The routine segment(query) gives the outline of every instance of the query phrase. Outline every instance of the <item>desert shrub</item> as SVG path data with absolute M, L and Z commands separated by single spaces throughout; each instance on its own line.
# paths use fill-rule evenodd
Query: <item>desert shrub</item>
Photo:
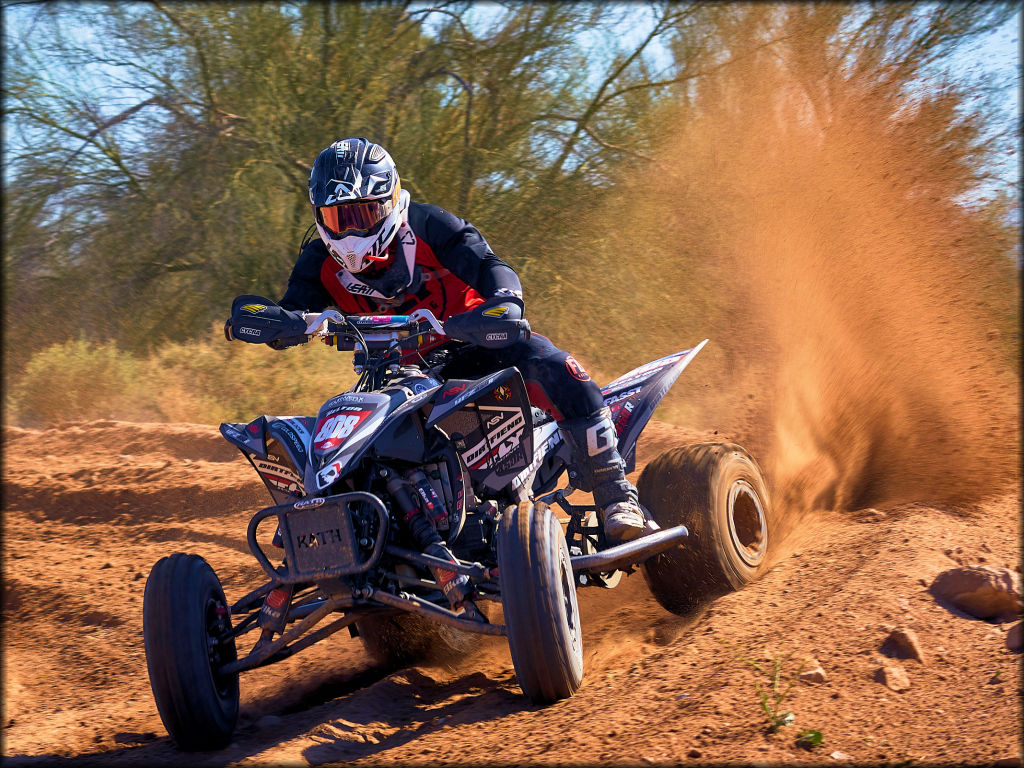
M 235 420 L 249 420 L 263 413 L 279 415 L 313 415 L 326 398 L 350 388 L 356 379 L 351 367 L 351 354 L 338 352 L 315 342 L 282 351 L 275 351 L 261 345 L 229 343 L 213 338 L 198 343 L 166 345 L 150 358 L 154 380 L 158 377 L 164 389 L 158 400 L 164 420 L 206 423 Z
M 44 348 L 33 355 L 21 373 L 8 383 L 5 421 L 25 426 L 43 426 L 60 422 L 103 419 L 207 423 L 253 419 L 260 414 L 295 415 L 315 414 L 320 404 L 331 395 L 348 389 L 355 380 L 349 354 L 339 353 L 315 343 L 277 353 L 263 346 L 224 342 L 216 329 L 206 338 L 187 344 L 169 343 L 145 355 L 133 355 L 112 343 L 68 342 Z
M 32 355 L 23 373 L 11 386 L 7 395 L 7 416 L 24 425 L 41 425 L 65 421 L 104 418 L 132 420 L 152 420 L 156 408 L 145 388 L 144 363 L 110 343 L 95 344 L 84 340 L 75 340 L 45 348 Z

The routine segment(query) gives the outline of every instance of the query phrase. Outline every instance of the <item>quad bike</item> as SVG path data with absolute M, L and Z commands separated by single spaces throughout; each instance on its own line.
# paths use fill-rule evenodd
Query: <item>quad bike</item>
M 529 337 L 529 324 L 480 311 L 478 327 L 462 330 L 456 343 L 429 311 L 383 316 L 344 316 L 335 311 L 302 315 L 300 324 L 268 299 L 248 296 L 236 298 L 228 337 L 281 348 L 318 338 L 340 350 L 353 351 L 358 383 L 326 401 L 316 416 L 269 417 L 220 425 L 222 436 L 241 450 L 261 477 L 276 504 L 256 512 L 248 524 L 247 543 L 268 581 L 230 604 L 213 569 L 198 555 L 175 553 L 156 562 L 145 586 L 144 639 L 151 688 L 163 723 L 181 750 L 208 750 L 228 745 L 239 713 L 239 673 L 282 660 L 346 627 L 381 662 L 404 665 L 439 650 L 468 650 L 475 634 L 506 635 L 520 688 L 534 702 L 550 702 L 572 696 L 582 682 L 582 639 L 576 589 L 591 586 L 611 588 L 638 564 L 655 598 L 668 610 L 680 614 L 751 581 L 765 565 L 771 515 L 765 484 L 756 462 L 735 444 L 696 444 L 670 450 L 648 464 L 637 485 L 648 528 L 643 537 L 610 547 L 593 506 L 570 503 L 573 459 L 555 421 L 530 404 L 520 372 L 513 366 L 476 379 L 444 379 L 440 372 L 450 356 L 472 344 Z M 639 367 L 602 388 L 628 472 L 634 470 L 637 439 L 663 395 L 706 342 Z M 259 636 L 240 659 L 236 643 L 249 632 Z M 501 604 L 503 624 L 488 619 L 487 603 Z M 277 523 L 269 548 L 278 550 L 277 565 L 267 550 L 268 519 Z M 462 585 L 456 602 L 446 596 L 452 582 Z M 568 471 L 569 485 L 559 490 L 559 478 Z

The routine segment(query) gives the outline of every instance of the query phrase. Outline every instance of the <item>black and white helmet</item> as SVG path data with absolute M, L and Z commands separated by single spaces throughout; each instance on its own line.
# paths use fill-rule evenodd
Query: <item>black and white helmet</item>
M 394 161 L 384 148 L 364 138 L 349 138 L 336 141 L 317 156 L 309 180 L 309 196 L 320 236 L 335 260 L 347 271 L 358 274 L 373 264 L 387 259 L 387 249 L 407 215 L 409 196 L 402 189 Z

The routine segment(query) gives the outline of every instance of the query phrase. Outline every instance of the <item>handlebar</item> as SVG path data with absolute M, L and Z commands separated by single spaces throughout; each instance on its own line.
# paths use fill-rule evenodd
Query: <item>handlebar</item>
M 340 350 L 354 350 L 366 347 L 365 351 L 386 349 L 415 335 L 419 337 L 416 346 L 420 346 L 446 336 L 444 328 L 430 310 L 420 309 L 406 315 L 344 315 L 335 309 L 317 313 L 303 313 L 302 318 L 307 323 L 306 336 L 324 339 Z
M 264 343 L 279 349 L 306 343 L 311 338 L 319 338 L 341 350 L 370 352 L 431 347 L 446 339 L 486 348 L 499 348 L 530 338 L 529 322 L 521 318 L 520 308 L 501 297 L 492 297 L 470 311 L 451 316 L 442 324 L 429 309 L 420 309 L 401 315 L 346 315 L 337 310 L 314 313 L 302 313 L 284 309 L 270 300 L 255 295 L 244 295 L 234 299 L 231 316 L 225 324 L 225 335 L 228 340 L 236 339 L 252 343 Z

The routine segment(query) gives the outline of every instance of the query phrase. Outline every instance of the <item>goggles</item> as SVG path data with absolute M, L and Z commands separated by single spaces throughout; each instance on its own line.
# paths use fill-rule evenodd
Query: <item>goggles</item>
M 316 220 L 332 234 L 338 236 L 349 233 L 366 235 L 392 212 L 395 206 L 395 197 L 384 200 L 372 200 L 316 207 Z

